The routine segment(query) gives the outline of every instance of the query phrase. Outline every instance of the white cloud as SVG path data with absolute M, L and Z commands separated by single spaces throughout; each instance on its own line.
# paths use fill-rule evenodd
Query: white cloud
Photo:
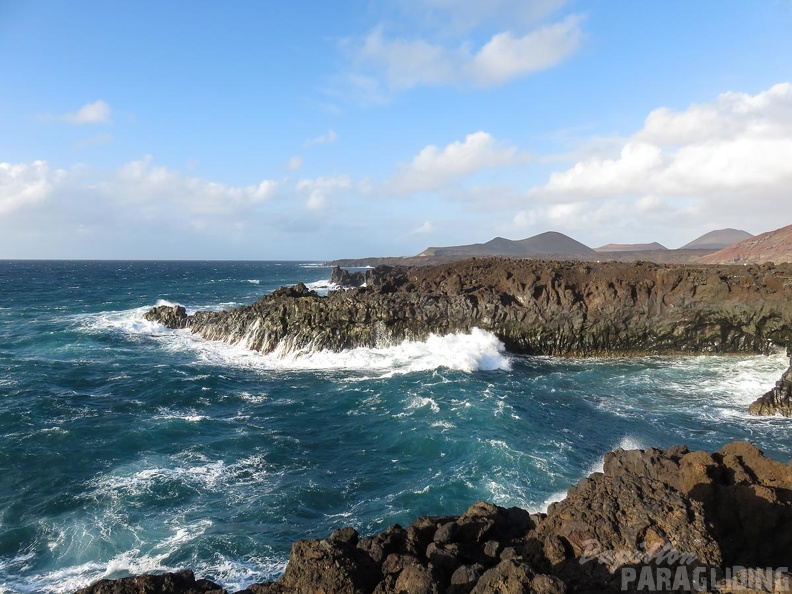
M 516 147 L 500 143 L 487 132 L 481 131 L 467 135 L 464 141 L 456 141 L 441 149 L 433 145 L 426 146 L 415 156 L 409 164 L 402 166 L 401 171 L 384 185 L 389 188 L 400 193 L 446 189 L 456 181 L 470 176 L 484 169 L 516 165 L 527 162 L 530 156 L 519 152 Z
M 223 215 L 236 214 L 271 198 L 277 191 L 280 182 L 269 180 L 262 180 L 258 185 L 240 186 L 232 186 L 210 181 L 197 177 L 190 177 L 162 166 L 155 165 L 152 157 L 148 156 L 141 160 L 128 163 L 121 168 L 115 177 L 101 186 L 105 193 L 127 203 L 151 203 L 174 204 L 192 214 L 201 215 Z
M 511 31 L 497 34 L 477 52 L 468 66 L 470 79 L 480 86 L 490 86 L 502 84 L 516 78 L 555 66 L 573 54 L 579 47 L 582 39 L 581 16 L 571 16 L 561 22 L 538 29 L 522 36 L 516 36 Z
M 628 140 L 617 157 L 610 159 L 596 157 L 581 161 L 569 169 L 554 173 L 543 187 L 533 189 L 536 194 L 551 200 L 592 199 L 628 195 L 678 196 L 720 201 L 751 196 L 761 201 L 787 196 L 792 177 L 792 84 L 779 84 L 756 96 L 728 92 L 709 104 L 693 106 L 684 112 L 674 112 L 665 108 L 653 111 L 647 118 L 644 127 Z
M 642 128 L 625 141 L 618 155 L 611 158 L 595 156 L 580 160 L 568 169 L 553 173 L 545 184 L 531 189 L 526 196 L 537 206 L 521 213 L 515 222 L 552 220 L 574 214 L 594 224 L 599 216 L 602 220 L 630 220 L 637 226 L 655 226 L 662 223 L 709 229 L 720 226 L 749 227 L 766 230 L 777 227 L 792 217 L 789 189 L 792 183 L 792 86 L 785 82 L 755 95 L 731 92 L 722 94 L 710 103 L 694 105 L 683 111 L 660 108 L 649 113 Z
M 426 234 L 431 233 L 435 231 L 435 227 L 431 221 L 424 221 L 421 225 L 417 227 L 412 230 L 411 234 L 415 235 Z
M 104 100 L 98 100 L 94 102 L 87 104 L 80 108 L 77 112 L 64 114 L 58 117 L 62 120 L 74 124 L 87 124 L 110 123 L 111 108 Z
M 306 208 L 310 210 L 319 210 L 325 207 L 328 197 L 332 196 L 340 191 L 350 189 L 353 184 L 350 177 L 343 175 L 336 175 L 328 177 L 320 177 L 312 179 L 304 179 L 299 181 L 296 186 L 296 190 L 306 199 Z
M 66 178 L 66 172 L 61 170 L 51 171 L 47 161 L 36 161 L 30 164 L 20 163 L 21 164 L 0 163 L 0 214 L 8 214 L 13 211 L 37 204 L 46 200 L 56 185 Z
M 288 169 L 291 171 L 296 171 L 301 168 L 303 164 L 303 160 L 301 156 L 297 155 L 291 157 L 287 165 Z
M 387 36 L 383 25 L 374 28 L 354 50 L 356 72 L 352 75 L 358 86 L 364 80 L 367 96 L 379 96 L 383 91 L 371 91 L 381 86 L 393 91 L 404 91 L 420 86 L 433 86 L 490 87 L 504 84 L 510 81 L 557 65 L 579 50 L 583 37 L 582 28 L 583 16 L 572 15 L 558 22 L 524 31 L 504 30 L 489 36 L 488 41 L 477 48 L 470 38 L 454 42 L 417 37 L 403 38 Z M 469 2 L 444 2 L 447 11 L 453 14 L 457 11 L 464 15 L 463 22 L 482 21 L 483 9 L 472 10 Z M 559 6 L 562 2 L 548 2 L 547 5 Z M 509 26 L 520 25 L 519 21 L 511 22 Z M 490 9 L 489 4 L 481 4 L 482 8 Z
M 325 134 L 308 140 L 303 144 L 307 147 L 318 145 L 334 144 L 337 139 L 337 133 L 331 129 Z

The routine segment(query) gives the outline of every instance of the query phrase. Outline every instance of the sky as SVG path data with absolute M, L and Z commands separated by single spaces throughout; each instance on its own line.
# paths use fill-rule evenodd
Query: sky
M 320 260 L 347 257 L 415 255 L 426 247 L 483 242 L 497 236 L 518 240 L 552 229 L 590 245 L 654 242 L 674 249 L 711 230 L 732 227 L 758 234 L 792 222 L 792 0 L 665 0 L 657 3 L 628 0 L 354 0 L 273 2 L 0 0 L 0 258 Z

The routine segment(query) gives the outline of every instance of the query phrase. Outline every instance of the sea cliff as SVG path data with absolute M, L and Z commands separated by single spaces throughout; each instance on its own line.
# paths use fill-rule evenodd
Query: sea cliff
M 406 340 L 423 340 L 430 334 L 469 332 L 476 327 L 493 332 L 511 352 L 542 355 L 589 356 L 673 353 L 764 353 L 775 346 L 792 344 L 792 265 L 732 266 L 691 266 L 638 263 L 593 263 L 498 259 L 494 258 L 415 268 L 376 267 L 365 275 L 366 286 L 319 296 L 302 285 L 280 289 L 251 305 L 225 311 L 201 311 L 189 316 L 183 308 L 163 306 L 148 311 L 146 318 L 173 328 L 186 328 L 206 339 L 238 343 L 262 353 L 386 346 Z

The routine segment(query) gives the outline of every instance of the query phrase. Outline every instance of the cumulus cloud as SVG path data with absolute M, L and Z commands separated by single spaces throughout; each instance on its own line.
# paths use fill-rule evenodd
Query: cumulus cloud
M 312 179 L 304 179 L 299 181 L 296 186 L 296 190 L 306 199 L 306 208 L 310 210 L 319 210 L 325 207 L 329 197 L 343 190 L 351 189 L 353 183 L 350 177 L 343 175 L 337 175 L 326 177 L 320 177 Z
M 67 113 L 59 116 L 59 119 L 74 124 L 89 124 L 110 123 L 111 108 L 106 102 L 100 99 L 92 103 L 86 104 L 77 111 L 72 113 Z
M 124 165 L 113 179 L 101 186 L 104 191 L 127 203 L 154 202 L 175 203 L 189 213 L 201 215 L 220 215 L 237 213 L 269 199 L 277 192 L 279 182 L 271 180 L 264 180 L 255 185 L 243 186 L 232 186 L 210 181 L 197 177 L 189 177 L 167 167 L 155 165 L 153 157 L 147 156 L 141 160 L 131 162 Z
M 527 162 L 530 158 L 527 154 L 519 152 L 514 146 L 498 142 L 490 133 L 480 131 L 466 136 L 465 140 L 453 142 L 441 149 L 434 145 L 426 146 L 414 157 L 410 163 L 402 166 L 400 172 L 385 184 L 389 189 L 402 193 L 446 189 L 458 180 L 468 177 L 484 169 L 516 165 Z
M 640 130 L 627 139 L 618 155 L 609 158 L 597 156 L 582 160 L 565 170 L 553 173 L 544 185 L 531 189 L 528 194 L 532 200 L 570 205 L 575 204 L 592 214 L 607 204 L 623 204 L 626 199 L 635 214 L 663 211 L 670 216 L 685 215 L 691 221 L 715 220 L 734 225 L 751 220 L 776 221 L 779 214 L 788 217 L 792 214 L 789 199 L 789 189 L 792 185 L 792 86 L 783 82 L 755 95 L 732 92 L 724 93 L 710 103 L 694 105 L 683 111 L 661 108 L 651 112 Z
M 0 162 L 0 214 L 8 214 L 13 211 L 40 203 L 49 197 L 53 189 L 67 177 L 67 173 L 62 170 L 51 171 L 47 161 L 36 161 L 30 164 L 21 163 L 15 164 Z
M 558 65 L 578 51 L 583 39 L 583 17 L 575 13 L 552 23 L 537 26 L 536 21 L 565 5 L 564 0 L 548 0 L 537 2 L 515 2 L 511 0 L 495 0 L 491 3 L 473 2 L 469 0 L 425 0 L 401 5 L 408 18 L 435 24 L 426 35 L 399 36 L 387 33 L 392 29 L 383 23 L 373 29 L 359 42 L 345 42 L 352 51 L 354 66 L 346 78 L 347 83 L 362 92 L 364 98 L 381 98 L 386 92 L 403 91 L 422 86 L 492 87 Z M 475 29 L 476 35 L 467 35 Z

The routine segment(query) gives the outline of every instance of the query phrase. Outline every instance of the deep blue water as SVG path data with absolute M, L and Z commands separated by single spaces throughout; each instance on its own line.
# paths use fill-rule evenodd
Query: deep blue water
M 382 349 L 333 354 L 261 356 L 239 346 L 207 342 L 144 322 L 141 315 L 160 300 L 182 303 L 190 309 L 227 307 L 250 302 L 282 285 L 328 279 L 330 270 L 307 263 L 267 262 L 0 262 L 0 592 L 70 592 L 99 578 L 186 567 L 231 589 L 280 574 L 294 539 L 326 536 L 336 526 L 351 525 L 368 534 L 424 513 L 459 513 L 478 499 L 539 510 L 600 464 L 604 453 L 616 447 L 668 446 L 677 443 L 714 450 L 732 439 L 749 439 L 777 459 L 787 460 L 792 450 L 788 420 L 747 417 L 747 403 L 771 387 L 786 366 L 785 356 L 652 358 L 583 361 L 509 356 L 501 352 L 495 338 L 483 332 Z

